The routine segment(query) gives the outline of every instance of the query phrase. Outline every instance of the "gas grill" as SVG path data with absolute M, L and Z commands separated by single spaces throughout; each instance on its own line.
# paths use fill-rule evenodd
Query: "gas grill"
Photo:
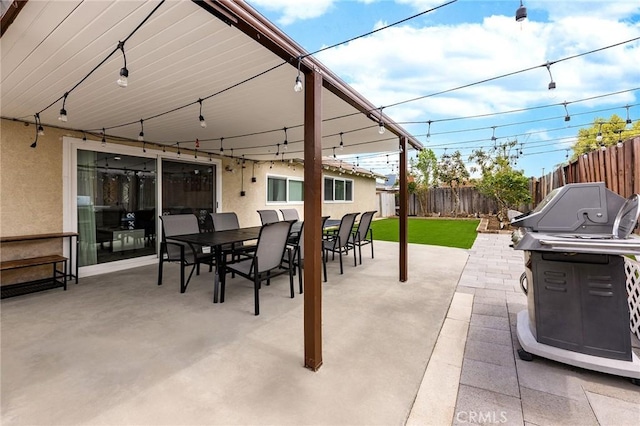
M 629 312 L 627 298 L 624 259 L 621 255 L 630 254 L 640 256 L 640 238 L 632 234 L 638 220 L 640 196 L 636 194 L 626 200 L 605 187 L 604 182 L 569 184 L 554 190 L 532 211 L 512 218 L 511 225 L 518 228 L 512 234 L 513 249 L 524 251 L 525 269 L 520 281 L 527 298 L 527 309 L 517 315 L 517 336 L 523 350 L 519 352 L 521 359 L 531 360 L 533 354 L 580 367 L 631 378 L 636 382 L 640 377 L 640 359 L 632 352 Z

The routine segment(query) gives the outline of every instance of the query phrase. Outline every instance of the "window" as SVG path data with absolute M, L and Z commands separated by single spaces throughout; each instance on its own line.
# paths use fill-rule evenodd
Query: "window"
M 301 203 L 304 199 L 304 182 L 298 179 L 278 176 L 267 176 L 267 203 Z
M 347 179 L 328 177 L 324 177 L 324 201 L 353 201 L 353 180 Z

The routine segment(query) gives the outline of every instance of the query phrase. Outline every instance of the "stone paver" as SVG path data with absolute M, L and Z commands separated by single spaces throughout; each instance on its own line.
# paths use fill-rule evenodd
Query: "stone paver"
M 473 295 L 473 306 L 468 330 L 455 411 L 451 423 L 456 425 L 477 424 L 550 425 L 640 425 L 640 387 L 633 385 L 628 379 L 577 368 L 538 357 L 532 363 L 519 360 L 516 350 L 520 348 L 515 329 L 517 313 L 527 309 L 527 298 L 520 289 L 519 278 L 524 269 L 523 253 L 510 248 L 510 236 L 503 234 L 479 234 L 469 253 L 469 257 L 456 291 Z

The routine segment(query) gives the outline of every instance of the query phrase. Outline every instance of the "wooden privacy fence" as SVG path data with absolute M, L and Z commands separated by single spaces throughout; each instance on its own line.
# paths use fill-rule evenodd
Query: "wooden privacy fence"
M 604 182 L 607 188 L 626 198 L 635 193 L 640 193 L 640 136 L 627 140 L 620 147 L 611 146 L 603 150 L 597 150 L 581 156 L 576 160 L 567 165 L 560 167 L 551 173 L 531 181 L 532 197 L 536 206 L 551 190 L 569 183 L 594 182 Z
M 485 214 L 496 213 L 498 209 L 497 203 L 482 194 L 474 187 L 462 187 L 459 191 L 459 197 L 460 199 L 458 211 L 458 215 Z M 436 213 L 444 215 L 451 215 L 454 207 L 454 198 L 450 189 L 441 187 L 430 189 L 427 194 L 426 205 L 426 212 L 422 212 L 416 196 L 412 195 L 410 198 L 410 204 L 415 203 L 415 214 L 427 216 Z

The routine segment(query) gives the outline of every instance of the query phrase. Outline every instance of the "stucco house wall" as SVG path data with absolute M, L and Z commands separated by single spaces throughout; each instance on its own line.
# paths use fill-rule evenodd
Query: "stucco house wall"
M 63 181 L 70 178 L 66 176 L 63 165 L 71 159 L 64 159 L 63 137 L 67 135 L 81 140 L 83 133 L 61 129 L 46 127 L 44 135 L 38 138 L 37 148 L 30 147 L 35 135 L 34 125 L 10 120 L 2 119 L 0 129 L 0 236 L 8 236 L 62 232 L 66 230 L 63 222 L 64 198 Z M 256 163 L 254 167 L 252 162 L 247 160 L 245 169 L 235 160 L 223 157 L 221 171 L 221 181 L 222 187 L 219 211 L 235 211 L 238 215 L 241 226 L 252 226 L 261 224 L 257 210 L 268 209 L 297 208 L 302 219 L 304 212 L 304 203 L 267 203 L 267 176 L 272 175 L 303 179 L 303 164 L 276 161 L 272 163 Z M 376 210 L 375 178 L 359 176 L 348 173 L 340 174 L 325 170 L 325 176 L 354 179 L 353 202 L 324 202 L 322 214 L 339 220 L 346 213 Z M 1 250 L 1 259 L 5 260 L 62 251 L 62 241 L 51 240 L 35 244 L 7 246 L 8 250 Z M 139 147 L 139 143 L 118 143 Z M 256 183 L 250 182 L 255 171 Z M 240 195 L 241 190 L 245 190 L 245 196 Z M 147 147 L 147 152 L 153 152 L 152 148 Z

